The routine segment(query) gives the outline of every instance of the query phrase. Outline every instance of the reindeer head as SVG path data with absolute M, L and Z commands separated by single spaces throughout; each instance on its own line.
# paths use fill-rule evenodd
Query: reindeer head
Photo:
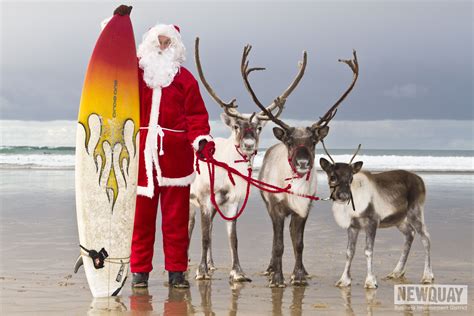
M 221 113 L 221 120 L 230 128 L 232 133 L 232 137 L 236 145 L 244 154 L 249 155 L 253 154 L 258 148 L 260 134 L 267 121 L 256 118 L 252 118 L 248 115 L 243 114 L 242 117 L 237 117 L 231 116 L 224 112 L 225 113 Z
M 326 113 L 324 116 L 320 117 L 319 121 L 308 127 L 292 127 L 280 120 L 264 107 L 257 98 L 250 85 L 247 78 L 244 80 L 248 89 L 257 105 L 273 122 L 280 126 L 274 128 L 273 132 L 276 138 L 282 142 L 286 147 L 288 151 L 288 160 L 293 171 L 300 176 L 309 173 L 313 167 L 315 152 L 315 147 L 318 142 L 322 142 L 329 132 L 329 128 L 328 124 L 336 114 L 338 106 L 347 96 L 353 88 L 357 80 L 359 68 L 356 54 L 353 50 L 353 60 L 338 60 L 349 66 L 353 72 L 353 79 L 349 87 L 330 109 Z M 273 103 L 279 108 L 282 108 L 286 100 L 287 94 L 283 95 L 275 99 Z M 302 67 L 303 71 L 306 64 L 306 52 L 304 52 L 304 58 Z M 296 82 L 297 84 L 302 75 L 301 69 Z M 292 84 L 289 88 L 293 89 L 297 85 Z
M 314 162 L 316 144 L 324 139 L 327 135 L 330 127 L 326 126 L 322 128 L 306 127 L 290 127 L 287 129 L 276 127 L 273 128 L 273 132 L 276 138 L 282 142 L 286 147 L 288 151 L 288 160 L 294 172 L 295 172 L 300 176 L 307 174 L 313 168 Z
M 332 200 L 336 202 L 343 203 L 347 203 L 352 200 L 352 193 L 350 188 L 353 180 L 353 176 L 361 170 L 363 163 L 364 162 L 360 161 L 353 163 L 352 162 L 355 157 L 360 149 L 361 145 L 359 145 L 358 149 L 351 159 L 349 163 L 336 163 L 332 158 L 328 152 L 324 146 L 324 148 L 329 158 L 331 159 L 332 163 L 324 158 L 320 158 L 320 165 L 322 169 L 326 172 L 328 179 L 328 183 L 331 191 L 330 195 Z

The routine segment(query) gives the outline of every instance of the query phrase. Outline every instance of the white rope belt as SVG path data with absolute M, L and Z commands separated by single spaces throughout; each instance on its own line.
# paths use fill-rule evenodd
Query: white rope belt
M 150 126 L 144 127 L 140 127 L 140 130 L 151 130 L 157 134 L 155 137 L 158 136 L 160 137 L 160 150 L 159 154 L 160 156 L 164 155 L 163 141 L 164 137 L 165 136 L 164 131 L 176 132 L 180 133 L 187 132 L 186 130 L 178 130 L 174 129 L 164 128 L 159 125 L 155 126 L 157 127 L 148 127 Z

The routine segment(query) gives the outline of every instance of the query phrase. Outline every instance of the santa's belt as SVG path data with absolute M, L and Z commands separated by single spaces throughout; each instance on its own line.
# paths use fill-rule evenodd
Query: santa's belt
M 186 132 L 188 131 L 184 130 L 179 130 L 166 128 L 162 127 L 159 125 L 155 126 L 157 127 L 150 128 L 150 126 L 142 127 L 140 127 L 140 130 L 155 130 L 156 128 L 156 135 L 153 136 L 155 137 L 159 136 L 160 138 L 160 149 L 159 156 L 164 155 L 163 143 L 164 135 L 165 137 L 164 131 L 175 132 L 181 133 Z

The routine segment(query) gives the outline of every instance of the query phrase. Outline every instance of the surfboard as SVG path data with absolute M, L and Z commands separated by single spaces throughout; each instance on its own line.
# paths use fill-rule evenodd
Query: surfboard
M 115 15 L 108 23 L 99 36 L 89 62 L 85 77 L 80 104 L 76 140 L 76 157 L 75 174 L 76 208 L 80 248 L 81 254 L 76 263 L 75 272 L 83 264 L 89 286 L 94 297 L 106 297 L 119 295 L 126 281 L 129 269 L 130 254 L 136 198 L 139 138 L 139 106 L 138 69 L 135 44 L 132 25 L 129 16 Z

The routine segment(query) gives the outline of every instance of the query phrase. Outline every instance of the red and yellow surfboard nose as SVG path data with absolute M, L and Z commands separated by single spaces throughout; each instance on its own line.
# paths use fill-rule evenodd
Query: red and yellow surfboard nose
M 103 145 L 106 141 L 112 149 L 117 143 L 121 144 L 123 149 L 120 154 L 120 160 L 129 159 L 129 152 L 125 149 L 123 129 L 126 122 L 130 120 L 134 122 L 134 140 L 139 130 L 139 105 L 138 72 L 135 43 L 132 25 L 129 16 L 115 15 L 109 22 L 100 35 L 93 52 L 86 73 L 80 105 L 78 120 L 85 130 L 86 136 L 84 145 L 87 149 L 91 134 L 91 128 L 89 124 L 89 119 L 92 114 L 100 118 L 101 128 L 99 141 L 93 152 L 93 157 L 101 156 L 102 165 L 98 167 L 102 170 L 105 165 L 105 155 Z M 107 176 L 107 188 L 113 190 L 115 200 L 118 193 L 116 178 L 116 170 L 112 169 L 110 174 L 101 176 Z

